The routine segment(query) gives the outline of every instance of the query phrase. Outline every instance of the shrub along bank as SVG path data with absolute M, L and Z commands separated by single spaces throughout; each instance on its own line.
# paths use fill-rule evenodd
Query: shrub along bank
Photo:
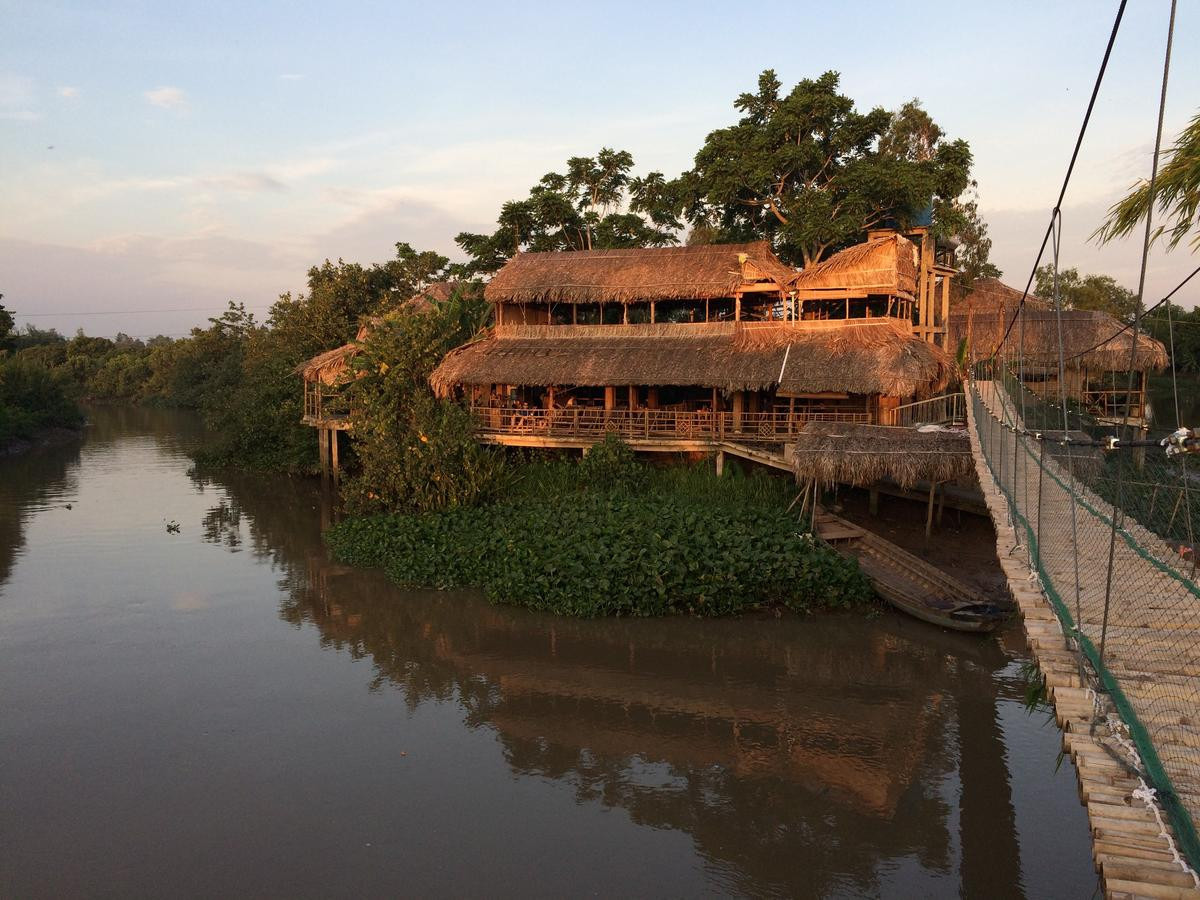
M 721 479 L 697 468 L 657 470 L 640 464 L 614 466 L 600 451 L 595 462 L 530 464 L 509 500 L 484 506 L 461 506 L 428 513 L 379 515 L 345 521 L 326 534 L 334 556 L 345 563 L 383 568 L 393 580 L 405 586 L 483 588 L 489 599 L 572 616 L 693 614 L 721 616 L 775 605 L 803 612 L 818 608 L 848 608 L 871 598 L 870 586 L 856 567 L 804 534 L 767 479 Z M 761 502 L 773 493 L 775 502 Z

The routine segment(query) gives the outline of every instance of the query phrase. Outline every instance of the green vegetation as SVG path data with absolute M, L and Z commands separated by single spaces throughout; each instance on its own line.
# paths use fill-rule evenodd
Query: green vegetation
M 857 568 L 802 532 L 794 514 L 787 512 L 784 483 L 766 476 L 717 478 L 707 466 L 653 468 L 631 460 L 628 448 L 614 444 L 597 446 L 580 464 L 566 460 L 528 464 L 504 501 L 481 506 L 457 506 L 436 512 L 381 515 L 345 521 L 326 534 L 334 556 L 348 564 L 381 567 L 400 584 L 442 588 L 481 587 L 491 600 L 572 616 L 693 614 L 728 615 L 776 605 L 799 611 L 851 607 L 871 597 L 870 586 Z
M 1111 276 L 1100 274 L 1080 274 L 1076 267 L 1058 271 L 1058 290 L 1065 310 L 1095 310 L 1109 313 L 1122 322 L 1131 321 L 1138 308 L 1137 298 L 1134 292 L 1122 286 Z M 1047 300 L 1054 299 L 1054 269 L 1050 263 L 1037 268 L 1034 292 L 1037 296 Z
M 880 108 L 859 112 L 852 98 L 840 93 L 840 76 L 835 71 L 804 80 L 786 92 L 772 70 L 762 72 L 755 92 L 739 95 L 733 106 L 743 115 L 735 124 L 712 131 L 696 154 L 692 168 L 671 180 L 658 171 L 633 177 L 633 155 L 605 147 L 594 157 L 569 158 L 566 174 L 549 173 L 523 198 L 504 203 L 493 234 L 460 233 L 455 240 L 471 259 L 462 270 L 468 274 L 496 272 L 515 252 L 657 246 L 677 243 L 686 222 L 689 244 L 768 239 L 784 261 L 808 265 L 863 238 L 868 228 L 913 224 L 932 213 L 932 225 L 938 233 L 960 235 L 972 278 L 1000 274 L 988 261 L 990 242 L 975 200 L 959 197 L 971 186 L 972 154 L 965 140 L 950 140 L 916 99 L 891 112 Z
M 0 358 L 0 449 L 13 440 L 32 438 L 44 429 L 54 427 L 76 427 L 82 422 L 70 382 L 60 374 L 51 372 L 45 368 L 25 361 Z
M 1193 250 L 1200 250 L 1200 140 L 1200 113 L 1196 113 L 1176 139 L 1172 147 L 1164 152 L 1155 186 L 1154 206 L 1161 223 L 1152 231 L 1152 240 L 1166 239 L 1168 249 L 1175 249 L 1190 233 Z M 1129 193 L 1110 208 L 1108 220 L 1091 236 L 1103 243 L 1129 236 L 1147 216 L 1151 200 L 1148 180 L 1143 179 L 1134 185 Z
M 371 331 L 353 362 L 356 376 L 345 389 L 351 412 L 357 466 L 345 483 L 343 494 L 350 509 L 359 513 L 383 510 L 420 512 L 480 503 L 493 498 L 506 478 L 503 458 L 498 450 L 481 446 L 473 438 L 469 413 L 458 404 L 433 397 L 427 379 L 448 350 L 472 337 L 485 323 L 489 310 L 476 291 L 463 287 L 444 302 L 425 309 L 408 310 L 385 316 Z

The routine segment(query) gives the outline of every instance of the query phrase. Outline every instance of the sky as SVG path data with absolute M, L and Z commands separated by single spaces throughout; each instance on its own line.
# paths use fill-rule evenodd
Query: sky
M 949 137 L 969 140 L 981 206 L 1005 280 L 1023 288 L 1047 226 L 1118 2 L 969 2 L 941 7 L 893 3 L 657 3 L 551 4 L 220 2 L 125 3 L 0 0 L 0 292 L 20 323 L 95 334 L 180 335 L 237 299 L 262 316 L 281 292 L 303 290 L 307 268 L 327 258 L 368 263 L 386 261 L 398 240 L 462 259 L 452 239 L 460 231 L 490 231 L 503 201 L 522 196 L 545 173 L 606 146 L 631 151 L 637 173 L 685 171 L 707 133 L 737 120 L 732 101 L 772 67 L 786 87 L 833 69 L 861 109 L 920 99 Z M 1110 274 L 1132 289 L 1138 285 L 1140 240 L 1097 247 L 1087 240 L 1109 206 L 1150 169 L 1169 8 L 1168 0 L 1131 0 L 1064 208 L 1063 266 Z M 1200 4 L 1179 4 L 1164 140 L 1170 141 L 1200 105 Z M 1153 303 L 1198 263 L 1186 246 L 1151 254 L 1145 295 Z M 1200 283 L 1176 297 L 1189 307 L 1200 301 Z

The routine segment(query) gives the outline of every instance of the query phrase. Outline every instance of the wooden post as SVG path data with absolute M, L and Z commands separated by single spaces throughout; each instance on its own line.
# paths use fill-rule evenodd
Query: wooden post
M 734 431 L 741 431 L 745 400 L 745 395 L 743 391 L 737 391 L 733 393 L 732 414 L 732 422 Z
M 721 477 L 723 475 L 725 462 L 725 451 L 718 451 L 715 458 L 715 470 L 717 477 Z
M 631 412 L 635 410 L 637 403 L 637 389 L 635 385 L 629 385 L 627 394 L 628 406 Z
M 709 298 L 705 297 L 705 317 L 704 321 L 707 323 L 709 320 L 709 302 L 710 304 Z
M 931 481 L 928 498 L 927 512 L 925 532 L 925 546 L 928 547 L 928 543 L 932 532 L 934 505 L 935 494 L 937 487 L 936 481 Z
M 578 322 L 578 303 L 572 303 L 572 324 L 577 326 Z
M 656 305 L 655 301 L 651 300 L 650 303 L 650 321 L 653 325 L 656 321 Z
M 336 429 L 330 428 L 329 433 L 331 452 L 331 463 L 334 481 L 338 481 L 340 475 L 339 468 L 338 439 L 338 433 Z
M 647 407 L 650 409 L 659 409 L 659 389 L 655 386 L 651 386 L 647 388 Z
M 735 294 L 735 322 L 741 321 L 741 302 L 742 296 L 740 291 Z
M 615 386 L 605 386 L 605 396 L 604 400 L 605 404 L 605 410 L 608 411 L 615 409 L 616 401 L 616 390 Z

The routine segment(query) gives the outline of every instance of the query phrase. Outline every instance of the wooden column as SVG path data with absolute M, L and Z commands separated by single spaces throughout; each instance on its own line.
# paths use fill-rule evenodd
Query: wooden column
M 734 431 L 740 431 L 742 427 L 742 421 L 745 404 L 745 395 L 743 391 L 737 391 L 733 393 L 732 402 L 732 422 Z
M 656 303 L 652 300 L 650 303 L 650 321 L 653 325 L 656 321 Z
M 741 319 L 741 308 L 742 294 L 738 291 L 735 295 L 735 322 L 740 321 Z
M 622 324 L 627 325 L 629 324 L 629 306 L 627 302 L 622 305 Z
M 651 386 L 647 388 L 647 407 L 650 409 L 659 409 L 659 388 Z
M 627 396 L 629 409 L 632 411 L 636 408 L 637 402 L 637 387 L 634 385 L 629 385 Z
M 330 428 L 329 435 L 331 450 L 331 465 L 334 479 L 338 481 L 339 475 L 338 430 Z
M 605 410 L 611 410 L 615 409 L 616 401 L 616 390 L 615 386 L 606 386 L 605 391 L 604 406 Z
M 723 476 L 725 461 L 725 455 L 724 451 L 718 451 L 715 458 L 715 472 L 718 477 Z

